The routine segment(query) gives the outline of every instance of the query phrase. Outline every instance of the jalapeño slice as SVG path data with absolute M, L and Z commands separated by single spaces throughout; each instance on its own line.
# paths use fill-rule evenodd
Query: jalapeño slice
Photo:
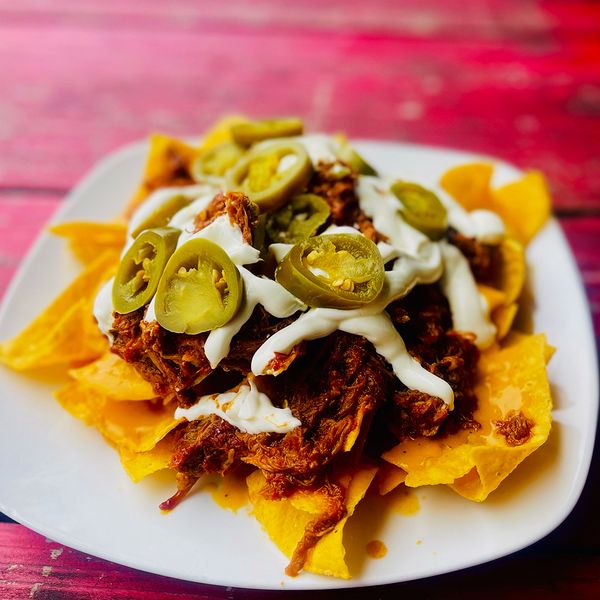
M 190 171 L 193 178 L 197 181 L 203 181 L 207 175 L 223 177 L 230 168 L 234 166 L 243 155 L 245 150 L 237 144 L 230 142 L 225 142 L 207 150 L 199 155 L 191 164 Z
M 376 170 L 367 162 L 364 159 L 348 142 L 343 143 L 338 153 L 338 158 L 340 159 L 353 169 L 357 174 L 375 176 L 377 175 Z
M 121 314 L 126 314 L 136 310 L 149 303 L 156 290 L 165 266 L 169 258 L 175 249 L 180 232 L 175 228 L 148 229 L 142 232 L 135 240 L 123 257 L 118 268 L 113 285 L 112 298 L 114 310 Z
M 131 233 L 132 237 L 137 237 L 142 231 L 153 228 L 160 228 L 168 225 L 172 217 L 183 208 L 191 203 L 192 199 L 181 194 L 176 194 L 167 199 L 149 215 L 139 223 L 135 229 Z
M 376 245 L 361 234 L 324 234 L 309 238 L 295 245 L 279 265 L 275 274 L 276 280 L 289 291 L 309 306 L 348 309 L 357 308 L 372 301 L 379 295 L 384 283 L 384 267 L 383 260 Z
M 227 323 L 236 313 L 240 305 L 242 294 L 242 282 L 237 268 L 223 249 L 213 242 L 202 238 L 192 238 L 183 244 L 171 257 L 165 268 L 157 289 L 155 301 L 155 310 L 158 323 L 169 331 L 177 333 L 195 334 L 217 328 Z
M 313 235 L 321 225 L 325 223 L 331 211 L 328 204 L 322 197 L 312 194 L 302 194 L 293 197 L 289 202 L 275 212 L 268 214 L 266 222 L 266 231 L 273 242 L 280 243 L 295 244 Z
M 296 142 L 283 141 L 273 143 L 250 151 L 228 172 L 227 182 L 230 189 L 244 192 L 259 208 L 261 212 L 277 209 L 287 201 L 289 197 L 305 188 L 312 173 L 312 164 L 306 151 L 302 145 Z
M 303 132 L 303 123 L 301 119 L 297 118 L 283 118 L 279 119 L 263 120 L 239 123 L 231 127 L 231 133 L 235 142 L 243 146 L 249 146 L 255 143 L 268 139 L 301 135 Z
M 447 228 L 447 213 L 446 209 L 437 196 L 431 191 L 417 184 L 403 181 L 397 181 L 391 185 L 391 191 L 402 203 L 401 213 L 406 222 L 432 239 L 437 240 L 442 238 Z

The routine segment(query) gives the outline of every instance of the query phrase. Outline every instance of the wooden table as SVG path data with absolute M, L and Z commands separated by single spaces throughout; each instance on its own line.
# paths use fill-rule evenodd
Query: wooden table
M 201 131 L 222 113 L 238 112 L 255 115 L 299 114 L 312 129 L 343 130 L 353 136 L 446 145 L 495 155 L 524 167 L 541 169 L 550 178 L 556 211 L 580 267 L 592 309 L 596 336 L 600 331 L 600 4 L 590 1 L 479 0 L 335 1 L 230 0 L 226 2 L 90 0 L 0 0 L 0 295 L 32 242 L 66 193 L 93 164 L 107 152 L 158 129 L 179 135 Z M 600 590 L 600 530 L 597 512 L 600 501 L 600 467 L 594 466 L 580 503 L 562 526 L 530 549 L 487 565 L 425 581 L 368 590 L 328 593 L 327 597 L 531 598 L 598 597 Z M 203 586 L 140 573 L 64 548 L 12 522 L 0 522 L 0 598 L 266 598 L 275 594 Z

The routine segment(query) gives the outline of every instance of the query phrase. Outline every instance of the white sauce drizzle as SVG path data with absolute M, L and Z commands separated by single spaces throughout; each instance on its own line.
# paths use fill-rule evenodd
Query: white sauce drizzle
M 128 237 L 134 231 L 146 220 L 151 217 L 154 212 L 158 210 L 173 197 L 178 196 L 183 196 L 191 201 L 202 196 L 207 196 L 214 197 L 219 188 L 214 185 L 208 184 L 199 184 L 197 185 L 176 187 L 160 188 L 151 193 L 137 209 L 132 216 L 128 228 Z M 183 211 L 179 211 L 177 214 Z
M 376 351 L 390 363 L 397 377 L 408 387 L 439 397 L 449 405 L 453 406 L 453 391 L 446 382 L 424 369 L 417 361 L 411 358 L 401 337 L 395 329 L 389 317 L 383 310 L 385 302 L 377 301 L 361 309 L 346 310 L 323 308 L 312 308 L 302 315 L 293 323 L 277 332 L 264 342 L 254 355 L 251 364 L 252 372 L 256 375 L 263 374 L 276 352 L 287 354 L 301 341 L 317 339 L 331 334 L 338 329 L 350 333 L 363 336 L 375 346 Z
M 106 336 L 111 344 L 113 343 L 113 337 L 110 331 L 112 329 L 114 309 L 112 299 L 112 289 L 114 280 L 114 276 L 101 287 L 94 301 L 93 308 L 93 314 L 98 324 L 98 327 L 102 333 Z
M 241 228 L 235 223 L 230 222 L 228 215 L 221 215 L 208 225 L 199 231 L 191 234 L 186 234 L 185 230 L 180 236 L 177 247 L 179 248 L 188 241 L 195 238 L 202 238 L 213 242 L 223 248 L 235 265 L 253 264 L 259 261 L 261 252 L 243 240 L 243 234 Z
M 251 377 L 248 383 L 240 386 L 238 390 L 219 394 L 208 395 L 200 397 L 197 403 L 188 409 L 178 408 L 175 412 L 175 419 L 184 419 L 191 421 L 210 415 L 218 415 L 233 426 L 244 432 L 255 434 L 269 432 L 286 433 L 301 425 L 300 421 L 294 416 L 289 408 L 278 408 L 273 405 L 269 397 L 257 389 Z
M 403 341 L 384 309 L 391 302 L 408 294 L 415 285 L 439 281 L 450 305 L 454 326 L 457 330 L 475 333 L 478 346 L 485 347 L 493 341 L 496 331 L 486 315 L 485 303 L 478 291 L 467 260 L 457 248 L 445 242 L 435 242 L 405 222 L 400 213 L 401 203 L 389 190 L 389 182 L 378 177 L 359 176 L 356 189 L 361 209 L 373 220 L 374 227 L 388 238 L 388 242 L 379 242 L 378 247 L 385 263 L 394 260 L 391 270 L 386 271 L 384 289 L 376 300 L 359 309 L 348 310 L 313 308 L 266 340 L 252 357 L 252 373 L 262 375 L 276 352 L 287 354 L 301 341 L 324 337 L 338 330 L 365 337 L 390 364 L 396 375 L 406 386 L 439 397 L 452 408 L 453 392 L 449 384 L 425 369 L 409 354 Z M 130 232 L 174 195 L 184 194 L 194 201 L 175 214 L 168 225 L 182 229 L 178 247 L 193 237 L 209 239 L 223 248 L 237 266 L 244 283 L 244 295 L 240 310 L 231 322 L 210 332 L 205 345 L 205 353 L 213 369 L 228 353 L 232 339 L 249 319 L 255 307 L 260 304 L 276 318 L 285 318 L 307 307 L 275 281 L 254 275 L 241 265 L 259 262 L 259 251 L 243 241 L 241 229 L 224 214 L 200 231 L 194 233 L 194 221 L 197 214 L 207 206 L 219 189 L 219 181 L 192 186 L 165 188 L 156 191 L 142 204 L 130 221 Z M 217 414 L 239 429 L 252 433 L 271 431 L 287 432 L 301 424 L 288 409 L 275 409 L 267 396 L 258 391 L 251 378 L 248 385 L 242 385 L 238 391 L 202 397 L 192 408 L 176 410 L 176 418 L 196 419 L 209 414 Z M 422 182 L 424 186 L 434 191 L 447 209 L 449 225 L 465 235 L 487 244 L 498 244 L 504 235 L 504 225 L 496 214 L 486 210 L 466 211 L 438 185 Z M 335 162 L 340 148 L 340 143 L 329 135 L 316 134 L 287 138 L 303 145 L 315 166 L 320 162 Z M 109 331 L 112 325 L 112 280 L 100 290 L 93 310 L 101 330 L 111 340 Z M 288 244 L 270 244 L 269 251 L 279 263 L 293 246 Z M 346 226 L 331 226 L 326 233 L 349 233 L 361 235 L 356 229 Z M 156 320 L 153 298 L 146 311 L 145 321 Z M 280 160 L 279 170 L 290 168 L 294 156 Z M 268 140 L 262 146 L 283 140 Z
M 197 198 L 190 204 L 179 211 L 174 215 L 168 225 L 175 228 L 181 229 L 183 233 L 193 233 L 195 226 L 195 219 L 198 214 L 207 207 L 214 197 L 216 192 L 210 192 Z
M 476 333 L 477 339 L 477 345 L 481 348 L 487 347 L 495 340 L 496 328 L 490 321 L 486 314 L 485 305 L 478 291 L 476 283 L 467 260 L 457 247 L 447 243 L 442 243 L 441 246 L 444 263 L 444 270 L 441 280 L 441 287 L 449 302 L 451 311 L 454 328 L 459 331 Z
M 381 179 L 373 176 L 359 176 L 357 183 L 357 192 L 360 208 L 373 220 L 373 224 L 376 229 L 388 237 L 388 242 L 402 252 L 417 257 L 422 247 L 431 245 L 429 238 L 405 222 L 400 213 L 401 203 L 387 188 Z
M 504 223 L 498 215 L 488 210 L 480 209 L 468 212 L 458 204 L 458 203 L 442 190 L 438 195 L 447 208 L 449 225 L 465 236 L 475 238 L 481 243 L 494 245 L 499 243 L 505 235 L 505 230 Z
M 233 338 L 248 320 L 257 305 L 261 304 L 268 313 L 278 318 L 286 318 L 300 310 L 304 310 L 306 306 L 278 283 L 267 278 L 256 276 L 242 266 L 238 267 L 244 283 L 244 297 L 242 301 L 242 305 L 234 318 L 222 327 L 212 330 L 206 340 L 204 350 L 212 368 L 216 368 L 220 361 L 227 356 Z

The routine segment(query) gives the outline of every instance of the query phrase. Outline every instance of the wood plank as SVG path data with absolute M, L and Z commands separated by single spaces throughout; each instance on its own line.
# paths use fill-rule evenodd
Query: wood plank
M 0 524 L 0 590 L 4 599 L 30 598 L 72 600 L 104 599 L 119 600 L 143 600 L 160 597 L 180 600 L 205 599 L 260 599 L 281 597 L 284 592 L 266 592 L 200 585 L 147 574 L 80 553 L 46 539 L 16 524 Z M 600 557 L 581 554 L 553 553 L 528 551 L 466 571 L 411 583 L 362 589 L 311 592 L 310 597 L 316 599 L 360 599 L 377 597 L 383 600 L 390 600 L 402 596 L 453 599 L 466 599 L 495 598 L 561 600 L 566 597 L 595 598 L 600 582 Z M 301 593 L 285 592 L 287 598 L 307 597 Z
M 83 2 L 76 0 L 23 0 L 16 4 L 10 0 L 0 0 L 0 13 L 5 21 L 12 23 L 35 22 L 55 25 L 82 24 L 122 28 L 159 27 L 163 29 L 184 27 L 196 31 L 217 27 L 289 28 L 324 29 L 335 32 L 408 34 L 429 37 L 497 38 L 530 36 L 553 29 L 566 29 L 579 35 L 595 34 L 594 17 L 600 14 L 598 7 L 586 1 L 493 0 L 404 0 L 400 4 L 395 0 L 373 0 L 367 4 L 359 0 L 331 0 L 325 4 L 317 0 L 298 0 L 292 4 L 271 0 L 231 0 L 225 4 L 217 1 L 199 3 L 194 0 L 174 0 L 168 3 L 158 3 L 152 0 L 87 0 Z
M 600 345 L 600 217 L 585 217 L 583 218 L 573 218 L 561 219 L 561 224 L 573 251 L 574 255 L 582 276 L 582 280 L 586 290 L 594 325 L 595 333 Z
M 13 193 L 0 193 L 0 299 L 1 299 L 11 279 L 23 258 L 47 222 L 60 204 L 62 196 L 55 193 Z
M 94 13 L 81 12 L 89 21 L 55 25 L 1 22 L 0 31 L 4 50 L 0 54 L 0 70 L 3 74 L 0 131 L 4 149 L 0 161 L 0 186 L 69 188 L 95 161 L 109 151 L 156 128 L 179 134 L 200 131 L 222 113 L 239 111 L 258 116 L 293 112 L 304 116 L 311 128 L 347 131 L 350 135 L 454 146 L 499 156 L 520 166 L 538 168 L 548 173 L 559 208 L 600 208 L 600 159 L 592 140 L 600 139 L 599 76 L 600 40 L 585 36 L 574 39 L 556 25 L 518 40 L 505 31 L 500 38 L 445 38 L 415 33 L 405 36 L 361 33 L 342 26 L 336 35 L 316 29 L 283 30 L 254 24 L 189 29 L 185 17 L 166 28 L 140 30 L 108 26 Z M 284 10 L 280 8 L 273 19 L 283 19 Z

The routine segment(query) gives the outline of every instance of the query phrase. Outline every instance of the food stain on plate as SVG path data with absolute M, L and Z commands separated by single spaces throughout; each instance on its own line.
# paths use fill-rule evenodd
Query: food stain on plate
M 215 503 L 222 508 L 235 512 L 246 505 L 249 501 L 245 477 L 238 474 L 229 474 L 223 477 L 212 477 L 207 481 L 205 489 L 209 491 Z
M 385 496 L 389 507 L 392 512 L 400 514 L 404 516 L 412 516 L 419 512 L 420 506 L 418 498 L 414 490 L 403 485 L 400 486 Z
M 366 551 L 370 558 L 378 559 L 383 558 L 387 553 L 387 547 L 382 541 L 378 540 L 372 540 L 366 544 Z

